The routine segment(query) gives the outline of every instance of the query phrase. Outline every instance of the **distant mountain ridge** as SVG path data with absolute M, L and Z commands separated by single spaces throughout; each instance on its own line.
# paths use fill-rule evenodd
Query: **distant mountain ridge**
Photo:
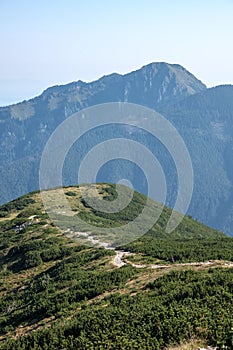
M 49 137 L 59 124 L 74 113 L 88 107 L 98 104 L 110 102 L 129 102 L 143 105 L 158 111 L 172 122 L 184 139 L 192 158 L 194 170 L 194 191 L 189 213 L 194 217 L 207 224 L 230 233 L 233 233 L 233 199 L 231 194 L 233 187 L 233 177 L 231 169 L 233 146 L 233 130 L 232 126 L 233 110 L 233 86 L 229 85 L 207 89 L 205 85 L 184 68 L 179 65 L 160 62 L 147 65 L 136 71 L 123 75 L 114 73 L 103 77 L 96 81 L 88 83 L 78 81 L 65 85 L 48 88 L 39 97 L 17 104 L 0 108 L 0 175 L 1 179 L 0 188 L 0 202 L 4 203 L 23 194 L 39 188 L 38 178 L 40 158 L 44 147 Z M 167 178 L 168 188 L 170 195 L 166 204 L 172 207 L 175 193 L 174 189 L 177 184 L 174 165 L 170 161 L 165 149 L 146 135 L 137 134 L 133 137 L 151 149 L 161 163 Z M 106 130 L 105 138 L 96 132 L 92 134 L 81 146 L 76 148 L 67 162 L 64 172 L 65 185 L 75 184 L 77 166 L 84 153 L 94 146 L 94 142 L 100 142 L 104 139 L 130 135 L 115 133 L 111 130 Z M 104 170 L 100 175 L 99 181 L 117 182 L 122 164 L 118 163 Z M 129 175 L 137 190 L 146 193 L 144 181 L 137 169 L 127 168 L 126 175 Z
M 177 64 L 169 64 L 162 62 L 160 63 L 154 63 L 144 66 L 140 69 L 130 73 L 123 75 L 115 73 L 108 75 L 90 83 L 86 83 L 81 80 L 64 85 L 59 85 L 48 88 L 39 96 L 33 99 L 9 106 L 0 108 L 0 112 L 10 112 L 10 116 L 15 119 L 26 119 L 31 117 L 36 114 L 35 105 L 39 102 L 44 101 L 48 103 L 47 107 L 50 112 L 59 108 L 61 104 L 65 104 L 67 109 L 64 113 L 69 113 L 70 110 L 75 110 L 84 108 L 97 103 L 101 103 L 119 100 L 117 101 L 133 102 L 145 105 L 152 108 L 156 108 L 165 103 L 172 103 L 180 100 L 188 96 L 206 89 L 206 86 L 183 67 Z

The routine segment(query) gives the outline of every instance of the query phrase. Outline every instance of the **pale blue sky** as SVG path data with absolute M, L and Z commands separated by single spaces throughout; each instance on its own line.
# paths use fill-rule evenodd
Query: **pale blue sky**
M 84 1 L 72 0 L 0 0 L 0 105 L 8 104 L 38 95 L 48 86 L 66 83 L 77 80 L 91 81 L 111 72 L 125 73 L 136 69 L 150 62 L 162 61 L 181 64 L 209 86 L 226 83 L 233 83 L 233 0 L 104 0 L 88 0 Z

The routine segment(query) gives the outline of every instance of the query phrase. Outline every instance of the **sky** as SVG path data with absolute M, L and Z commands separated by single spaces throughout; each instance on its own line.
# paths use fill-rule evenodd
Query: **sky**
M 68 83 L 76 80 L 93 81 L 105 75 L 115 72 L 123 74 L 137 69 L 151 62 L 158 62 L 179 63 L 210 87 L 222 84 L 233 84 L 233 0 L 85 0 L 0 0 L 0 106 L 18 102 L 38 95 L 49 86 Z

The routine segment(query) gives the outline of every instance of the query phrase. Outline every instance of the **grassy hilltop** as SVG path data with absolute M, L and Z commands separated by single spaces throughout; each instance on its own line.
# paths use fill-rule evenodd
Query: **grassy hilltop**
M 117 213 L 105 213 L 95 210 L 82 198 L 80 187 L 68 187 L 63 189 L 73 215 L 82 219 L 83 223 L 78 232 L 72 225 L 70 214 L 66 215 L 61 203 L 54 201 L 52 209 L 60 209 L 62 225 L 56 226 L 60 218 L 54 222 L 46 212 L 39 191 L 29 194 L 0 207 L 0 349 L 156 349 L 196 349 L 200 346 L 211 345 L 233 349 L 233 308 L 232 304 L 233 290 L 233 239 L 186 216 L 174 232 L 167 234 L 165 228 L 171 213 L 170 209 L 165 207 L 159 219 L 146 235 L 122 246 L 112 246 L 107 249 L 92 244 L 103 227 L 116 228 L 133 220 L 142 210 L 146 204 L 151 211 L 158 210 L 159 204 L 152 201 L 146 202 L 146 197 L 136 192 L 128 206 Z M 116 196 L 115 185 L 98 183 L 97 188 L 100 195 L 111 206 Z M 85 222 L 94 226 L 99 230 L 87 233 L 85 229 Z M 93 195 L 92 186 L 84 187 L 91 199 Z M 46 191 L 51 198 L 59 189 Z M 107 243 L 110 237 L 102 236 Z M 130 194 L 125 188 L 125 197 Z

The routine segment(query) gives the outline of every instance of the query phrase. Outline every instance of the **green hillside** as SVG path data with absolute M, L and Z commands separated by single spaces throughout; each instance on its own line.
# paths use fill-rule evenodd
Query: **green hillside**
M 0 349 L 159 349 L 196 349 L 200 346 L 211 345 L 233 349 L 233 308 L 232 304 L 233 290 L 233 239 L 194 220 L 187 216 L 172 234 L 165 233 L 166 224 L 171 214 L 171 209 L 165 208 L 159 220 L 146 235 L 123 246 L 112 245 L 107 249 L 90 244 L 104 227 L 119 227 L 133 220 L 142 210 L 145 205 L 150 205 L 151 211 L 158 210 L 160 204 L 150 201 L 146 203 L 146 197 L 134 191 L 133 200 L 125 209 L 113 214 L 108 214 L 96 211 L 81 197 L 80 187 L 66 187 L 64 191 L 74 215 L 99 229 L 86 234 L 84 222 L 78 232 L 74 231 L 70 217 L 65 215 L 61 204 L 55 201 L 53 205 L 63 212 L 56 220 L 63 225 L 56 226 L 44 209 L 40 193 L 34 192 L 0 207 Z M 105 184 L 97 184 L 99 195 L 111 206 L 116 196 L 115 185 Z M 58 189 L 47 191 L 48 196 L 53 197 Z M 92 196 L 92 186 L 86 186 L 86 191 Z M 107 244 L 112 237 L 104 236 Z M 125 187 L 125 196 L 130 195 Z

